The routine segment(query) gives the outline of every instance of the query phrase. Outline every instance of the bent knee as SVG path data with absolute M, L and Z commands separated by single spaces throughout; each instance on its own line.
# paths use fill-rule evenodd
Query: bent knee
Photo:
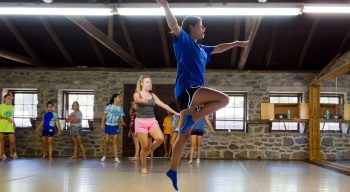
M 226 93 L 225 95 L 224 93 L 222 101 L 225 106 L 229 103 L 229 97 Z

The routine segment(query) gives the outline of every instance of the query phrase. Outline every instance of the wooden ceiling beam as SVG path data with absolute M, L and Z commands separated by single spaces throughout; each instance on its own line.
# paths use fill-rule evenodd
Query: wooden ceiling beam
M 37 66 L 37 61 L 29 57 L 23 56 L 22 55 L 10 52 L 0 49 L 0 57 L 10 60 L 25 64 L 32 66 Z
M 96 40 L 102 44 L 109 49 L 127 63 L 135 68 L 139 69 L 144 68 L 144 65 L 137 60 L 137 59 L 133 57 L 127 52 L 119 45 L 115 42 L 111 40 L 102 32 L 89 21 L 84 17 L 78 16 L 65 16 L 74 23 L 84 31 Z
M 318 15 L 313 22 L 311 28 L 309 32 L 306 40 L 302 50 L 301 53 L 301 54 L 298 60 L 297 68 L 300 70 L 304 62 L 310 45 L 314 35 L 315 31 L 316 28 L 320 20 L 320 18 Z
M 240 18 L 236 18 L 234 25 L 234 34 L 233 41 L 236 41 L 240 39 L 241 22 Z M 235 48 L 231 50 L 231 57 L 230 68 L 233 69 L 235 68 L 237 61 L 238 50 L 239 49 Z
M 164 25 L 162 19 L 163 18 L 158 18 L 160 19 L 157 19 L 158 26 L 161 39 L 162 45 L 162 47 L 164 58 L 165 63 L 167 67 L 169 67 L 171 66 L 170 57 L 169 48 L 166 35 L 166 30 L 165 32 Z
M 344 51 L 344 47 L 348 44 L 346 44 L 348 41 L 350 37 L 350 27 L 348 27 L 348 29 L 346 33 L 346 34 L 342 40 L 341 44 L 340 44 L 339 48 L 336 53 L 339 54 L 340 54 Z
M 106 62 L 104 57 L 97 45 L 96 41 L 91 36 L 87 34 L 87 37 L 96 54 L 102 66 L 104 67 L 106 66 Z
M 29 45 L 27 42 L 17 29 L 10 20 L 6 17 L 1 17 L 1 18 L 5 24 L 15 37 L 21 45 L 25 50 L 28 55 L 36 62 L 33 63 L 35 67 L 36 66 L 45 66 L 45 64 L 44 64 L 40 61 L 38 57 L 33 50 Z
M 252 19 L 248 19 L 246 22 L 246 36 L 245 40 L 249 40 L 249 43 L 247 47 L 242 50 L 238 64 L 238 70 L 243 70 L 245 66 L 253 43 L 257 32 L 261 22 L 262 17 L 260 16 L 258 17 L 253 17 Z
M 327 81 L 334 78 L 338 76 L 346 73 L 350 71 L 350 51 L 348 51 L 348 52 L 339 57 L 337 57 L 330 62 L 331 63 L 326 66 L 326 71 L 325 69 L 320 72 L 311 82 L 310 85 L 319 85 L 323 82 Z M 330 69 L 330 66 L 337 66 L 332 69 Z M 324 72 L 327 71 L 326 73 L 322 74 L 322 72 Z
M 42 24 L 43 24 L 45 28 L 48 32 L 50 36 L 53 40 L 61 53 L 70 66 L 73 66 L 74 64 L 74 62 L 71 56 L 63 44 L 63 43 L 60 39 L 57 34 L 52 27 L 46 18 L 40 17 L 40 20 Z
M 276 39 L 276 34 L 278 23 L 279 22 L 278 18 L 275 18 L 275 20 L 272 28 L 272 32 L 270 34 L 270 43 L 265 56 L 265 67 L 268 68 L 271 64 L 272 53 L 273 53 L 275 43 Z
M 137 57 L 134 45 L 128 29 L 125 23 L 125 20 L 120 16 L 118 16 L 118 20 L 120 24 L 123 34 L 128 46 L 129 52 L 133 58 L 137 59 Z

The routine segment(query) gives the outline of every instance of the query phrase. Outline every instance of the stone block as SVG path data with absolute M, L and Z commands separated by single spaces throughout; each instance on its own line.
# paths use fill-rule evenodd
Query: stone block
M 290 147 L 294 145 L 294 140 L 292 138 L 286 137 L 284 138 L 283 139 L 283 147 Z

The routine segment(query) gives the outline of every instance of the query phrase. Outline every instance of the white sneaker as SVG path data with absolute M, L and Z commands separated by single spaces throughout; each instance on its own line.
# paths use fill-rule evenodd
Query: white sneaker
M 114 160 L 115 162 L 120 163 L 120 161 L 117 156 Z
M 106 156 L 103 156 L 100 161 L 103 162 L 106 160 Z
M 3 153 L 2 160 L 4 160 L 8 157 L 4 154 Z
M 190 160 L 189 159 L 188 164 L 192 164 L 192 160 Z
M 200 159 L 197 159 L 196 162 L 198 165 L 200 163 Z
M 13 155 L 13 159 L 17 159 L 18 157 L 16 151 Z

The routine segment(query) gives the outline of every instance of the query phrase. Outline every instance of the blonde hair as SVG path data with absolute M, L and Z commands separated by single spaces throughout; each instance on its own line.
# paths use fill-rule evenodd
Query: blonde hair
M 151 80 L 151 77 L 147 75 L 141 75 L 137 82 L 135 92 L 141 92 L 142 88 L 142 85 L 141 84 L 145 78 L 150 78 Z

